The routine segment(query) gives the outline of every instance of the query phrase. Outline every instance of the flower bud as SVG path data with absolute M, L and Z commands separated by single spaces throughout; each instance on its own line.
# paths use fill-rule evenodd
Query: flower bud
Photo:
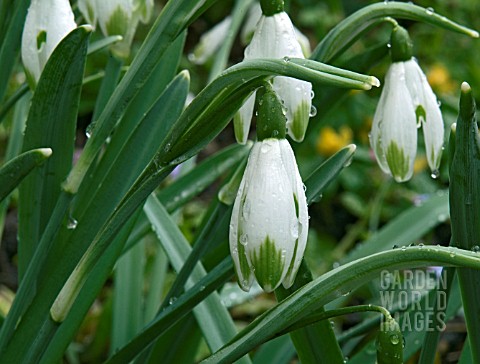
M 45 65 L 51 54 L 61 40 L 71 31 L 76 28 L 76 24 L 74 20 L 74 16 L 68 0 L 32 0 L 28 11 L 22 36 L 21 58 L 24 65 L 29 84 L 34 88 L 39 79 Z
M 271 292 L 282 283 L 288 289 L 293 283 L 304 253 L 308 230 L 308 214 L 305 193 L 293 152 L 287 140 L 283 139 L 269 138 L 255 143 L 251 151 L 234 205 L 230 225 L 230 249 L 241 288 L 248 292 L 255 278 L 266 292 Z

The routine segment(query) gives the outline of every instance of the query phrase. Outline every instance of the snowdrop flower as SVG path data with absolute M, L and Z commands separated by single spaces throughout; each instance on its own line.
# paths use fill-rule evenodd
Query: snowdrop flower
M 383 90 L 374 117 L 370 141 L 378 162 L 383 171 L 393 176 L 397 182 L 407 181 L 412 177 L 417 148 L 417 128 L 422 126 L 428 163 L 433 176 L 437 176 L 440 164 L 444 138 L 444 129 L 442 117 L 437 100 L 424 74 L 411 53 L 411 42 L 405 29 L 398 27 L 392 31 L 392 64 L 387 72 Z
M 263 94 L 257 122 L 259 141 L 253 145 L 235 201 L 231 219 L 229 240 L 231 253 L 241 288 L 248 292 L 255 278 L 266 292 L 271 292 L 281 284 L 286 288 L 290 287 L 293 283 L 304 253 L 308 231 L 308 214 L 305 192 L 292 149 L 285 137 L 285 118 L 282 112 L 280 102 L 272 89 Z M 268 123 L 272 121 L 279 124 L 264 125 L 264 119 Z M 262 89 L 257 93 L 264 93 Z
M 21 56 L 28 80 L 32 88 L 36 85 L 48 59 L 60 41 L 70 32 L 77 27 L 74 20 L 74 16 L 68 0 L 32 0 L 28 11 L 22 36 Z
M 298 58 L 304 58 L 301 46 L 297 39 L 293 25 L 289 17 L 283 10 L 283 1 L 277 0 L 275 6 L 262 5 L 263 14 L 259 21 L 251 42 L 245 51 L 245 60 L 265 58 L 283 58 L 287 57 Z M 287 77 L 280 76 L 274 78 L 273 87 L 284 103 L 286 113 L 288 133 L 292 139 L 298 142 L 303 140 L 310 116 L 312 93 L 312 85 L 308 82 Z M 254 106 L 254 95 L 252 95 L 239 110 L 234 119 L 235 134 L 238 142 L 244 144 L 247 139 Z
M 117 56 L 121 58 L 127 58 L 130 51 L 130 45 L 132 41 L 139 21 L 146 23 L 150 20 L 154 5 L 153 0 L 111 0 L 107 1 L 96 1 L 96 7 L 98 22 L 102 31 L 105 36 L 120 35 L 124 38 L 122 41 L 112 46 L 112 52 Z
M 214 55 L 224 41 L 232 22 L 232 18 L 229 16 L 223 20 L 201 36 L 200 40 L 198 44 L 195 48 L 193 52 L 189 56 L 189 60 L 196 64 L 204 64 L 208 59 Z

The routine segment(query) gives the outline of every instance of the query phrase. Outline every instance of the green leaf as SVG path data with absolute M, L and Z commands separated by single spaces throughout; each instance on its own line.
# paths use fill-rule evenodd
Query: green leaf
M 475 114 L 476 110 L 475 103 L 470 86 L 464 82 L 461 87 L 460 110 L 456 126 L 455 149 L 450 171 L 450 210 L 452 230 L 452 245 L 465 249 L 477 249 L 480 241 L 480 151 L 480 138 Z M 480 284 L 480 276 L 479 272 L 467 269 L 459 269 L 458 273 L 462 296 L 463 306 L 472 356 L 474 362 L 480 362 L 480 314 L 478 310 L 480 303 L 480 292 L 478 288 Z
M 354 288 L 368 282 L 375 277 L 383 270 L 392 270 L 396 269 L 443 265 L 448 266 L 461 266 L 480 270 L 480 259 L 476 253 L 453 248 L 437 247 L 433 248 L 427 247 L 410 247 L 405 249 L 393 250 L 379 253 L 348 263 L 325 274 L 298 290 L 276 306 L 266 312 L 240 333 L 235 339 L 203 362 L 208 363 L 220 363 L 231 362 L 235 360 L 299 320 L 306 317 L 315 312 L 317 308 L 329 302 Z
M 66 36 L 54 50 L 45 67 L 33 96 L 24 136 L 23 151 L 37 148 L 48 147 L 53 150 L 53 155 L 46 164 L 25 179 L 20 187 L 19 208 L 19 245 L 18 250 L 19 280 L 23 279 L 25 272 L 43 232 L 50 218 L 60 192 L 60 184 L 71 169 L 73 155 L 77 113 L 79 104 L 89 36 L 91 31 L 91 27 L 79 27 Z
M 475 31 L 460 25 L 430 10 L 410 3 L 406 3 L 391 1 L 381 2 L 366 6 L 351 15 L 335 26 L 323 39 L 312 53 L 311 58 L 324 62 L 330 62 L 336 58 L 375 24 L 387 20 L 386 17 L 398 18 L 425 22 L 434 25 L 456 32 L 478 38 L 479 34 Z
M 448 210 L 448 194 L 444 192 L 440 191 L 419 206 L 415 206 L 408 209 L 387 224 L 380 230 L 372 235 L 369 239 L 360 244 L 343 259 L 342 263 L 351 261 L 384 250 L 392 249 L 394 245 L 400 246 L 409 244 L 417 240 L 434 227 L 447 219 L 449 215 Z
M 222 346 L 236 334 L 235 326 L 227 310 L 221 301 L 218 293 L 214 292 L 193 310 L 193 311 L 204 337 L 212 351 L 218 350 Z M 190 246 L 176 225 L 163 207 L 154 196 L 150 196 L 145 205 L 145 211 L 152 224 L 155 226 L 155 231 L 174 269 L 178 271 L 180 270 L 191 251 Z M 200 263 L 197 263 L 185 285 L 188 290 L 199 281 L 206 276 L 206 271 Z M 240 362 L 249 362 L 248 357 Z M 172 297 L 170 303 L 177 298 Z
M 192 311 L 193 308 L 202 301 L 221 285 L 234 276 L 232 259 L 227 257 L 195 285 L 175 300 L 167 307 L 137 336 L 129 343 L 110 357 L 106 362 L 107 364 L 121 363 L 125 363 L 134 359 L 139 353 L 164 332 L 183 317 Z
M 43 148 L 41 149 L 36 149 L 25 152 L 13 159 L 0 168 L 0 201 L 6 198 L 11 191 L 16 188 L 21 181 L 36 167 L 42 165 L 51 155 L 53 151 L 49 148 Z
M 18 54 L 20 50 L 22 32 L 25 19 L 30 2 L 29 0 L 22 1 L 13 1 L 13 9 L 11 13 L 12 17 L 8 23 L 8 28 L 2 32 L 2 39 L 0 45 L 0 63 L 2 66 L 2 70 L 0 73 L 0 103 L 3 100 L 13 68 L 17 59 Z M 7 3 L 6 1 L 2 1 L 2 6 Z M 7 24 L 7 22 L 0 22 L 0 24 Z

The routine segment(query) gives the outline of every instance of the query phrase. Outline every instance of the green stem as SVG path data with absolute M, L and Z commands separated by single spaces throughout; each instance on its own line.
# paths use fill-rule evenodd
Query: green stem
M 381 306 L 369 304 L 367 305 L 361 305 L 341 308 L 332 310 L 324 311 L 319 313 L 313 314 L 303 319 L 298 321 L 277 334 L 278 337 L 285 334 L 313 324 L 323 320 L 354 313 L 363 312 L 379 312 L 387 319 L 392 317 L 388 310 Z
M 476 38 L 479 36 L 478 32 L 458 24 L 444 17 L 422 7 L 407 3 L 391 1 L 386 1 L 369 5 L 354 13 L 335 26 L 327 35 L 312 53 L 311 58 L 324 62 L 330 62 L 341 54 L 363 34 L 380 22 L 385 21 L 387 17 L 421 21 Z
M 265 16 L 272 16 L 276 14 L 284 11 L 284 1 L 282 0 L 260 0 L 262 11 Z
M 15 104 L 18 100 L 24 96 L 29 90 L 29 86 L 25 83 L 19 86 L 19 87 L 9 99 L 5 101 L 5 102 L 0 109 L 0 125 L 9 111 Z

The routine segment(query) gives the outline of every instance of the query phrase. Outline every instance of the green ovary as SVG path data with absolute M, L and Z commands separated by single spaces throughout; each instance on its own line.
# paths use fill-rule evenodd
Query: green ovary
M 410 158 L 404 154 L 404 150 L 399 147 L 396 143 L 392 141 L 389 145 L 387 150 L 386 157 L 388 165 L 392 174 L 397 181 L 405 181 L 410 169 Z
M 274 242 L 267 236 L 263 244 L 253 252 L 251 259 L 255 269 L 254 273 L 257 280 L 260 285 L 266 292 L 270 292 L 278 286 L 282 277 L 285 259 L 282 255 L 282 251 L 276 248 Z

